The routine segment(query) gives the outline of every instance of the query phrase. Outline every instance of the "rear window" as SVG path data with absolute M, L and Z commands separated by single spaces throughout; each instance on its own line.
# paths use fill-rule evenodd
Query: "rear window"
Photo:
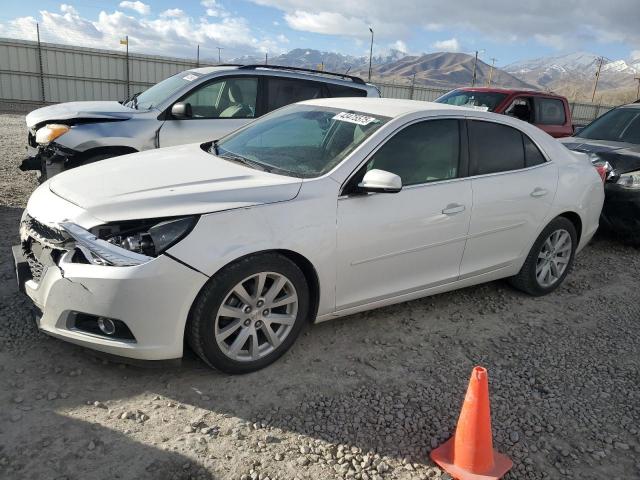
M 355 88 L 342 85 L 332 84 L 326 84 L 330 97 L 365 97 L 367 94 L 365 90 L 359 88 Z
M 454 90 L 436 99 L 435 102 L 458 106 L 468 107 L 486 111 L 493 111 L 504 101 L 507 96 L 507 94 L 495 92 L 482 92 L 459 90 Z
M 535 103 L 536 115 L 535 113 L 536 123 L 548 125 L 564 125 L 566 121 L 564 105 L 563 101 L 559 99 L 547 98 L 536 98 Z
M 311 81 L 282 78 L 267 78 L 267 84 L 268 106 L 267 111 L 272 111 L 283 106 L 301 101 L 323 97 L 323 83 Z

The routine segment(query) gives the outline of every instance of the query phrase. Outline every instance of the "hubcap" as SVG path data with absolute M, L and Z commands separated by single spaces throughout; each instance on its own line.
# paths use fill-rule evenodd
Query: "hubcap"
M 216 315 L 215 324 L 215 340 L 226 356 L 236 361 L 255 361 L 273 352 L 288 336 L 296 319 L 298 307 L 297 293 L 291 281 L 283 275 L 275 272 L 262 272 L 246 278 L 231 289 L 226 296 Z
M 538 255 L 536 266 L 536 278 L 540 286 L 545 287 L 549 287 L 557 283 L 564 273 L 569 263 L 572 251 L 572 239 L 570 234 L 564 229 L 559 229 L 551 233 L 544 242 Z

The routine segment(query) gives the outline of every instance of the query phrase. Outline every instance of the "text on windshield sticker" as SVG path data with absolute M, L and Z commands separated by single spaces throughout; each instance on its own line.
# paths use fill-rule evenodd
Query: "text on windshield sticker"
M 192 81 L 198 78 L 198 76 L 193 74 L 189 74 L 182 78 L 187 81 Z
M 343 121 L 360 125 L 364 126 L 377 121 L 378 120 L 374 117 L 353 113 L 345 112 L 341 112 L 332 117 L 332 121 L 333 120 Z

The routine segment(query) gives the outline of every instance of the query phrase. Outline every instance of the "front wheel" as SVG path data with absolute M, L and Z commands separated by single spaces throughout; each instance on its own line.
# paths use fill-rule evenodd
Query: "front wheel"
M 272 363 L 288 350 L 302 329 L 309 314 L 309 292 L 305 276 L 296 264 L 280 254 L 269 253 L 250 256 L 226 267 L 213 277 L 205 286 L 192 307 L 186 333 L 189 345 L 208 365 L 228 373 L 246 373 L 260 369 Z
M 563 217 L 557 217 L 543 230 L 532 247 L 522 268 L 516 276 L 510 278 L 509 282 L 515 287 L 534 296 L 544 295 L 554 290 L 561 284 L 572 267 L 577 246 L 577 236 L 575 228 L 571 221 Z

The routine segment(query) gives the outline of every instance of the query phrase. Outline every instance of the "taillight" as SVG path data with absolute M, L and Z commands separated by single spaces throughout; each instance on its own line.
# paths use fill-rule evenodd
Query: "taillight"
M 593 164 L 597 171 L 603 183 L 605 183 L 611 170 L 611 167 L 609 163 L 605 161 L 597 161 L 593 163 Z

